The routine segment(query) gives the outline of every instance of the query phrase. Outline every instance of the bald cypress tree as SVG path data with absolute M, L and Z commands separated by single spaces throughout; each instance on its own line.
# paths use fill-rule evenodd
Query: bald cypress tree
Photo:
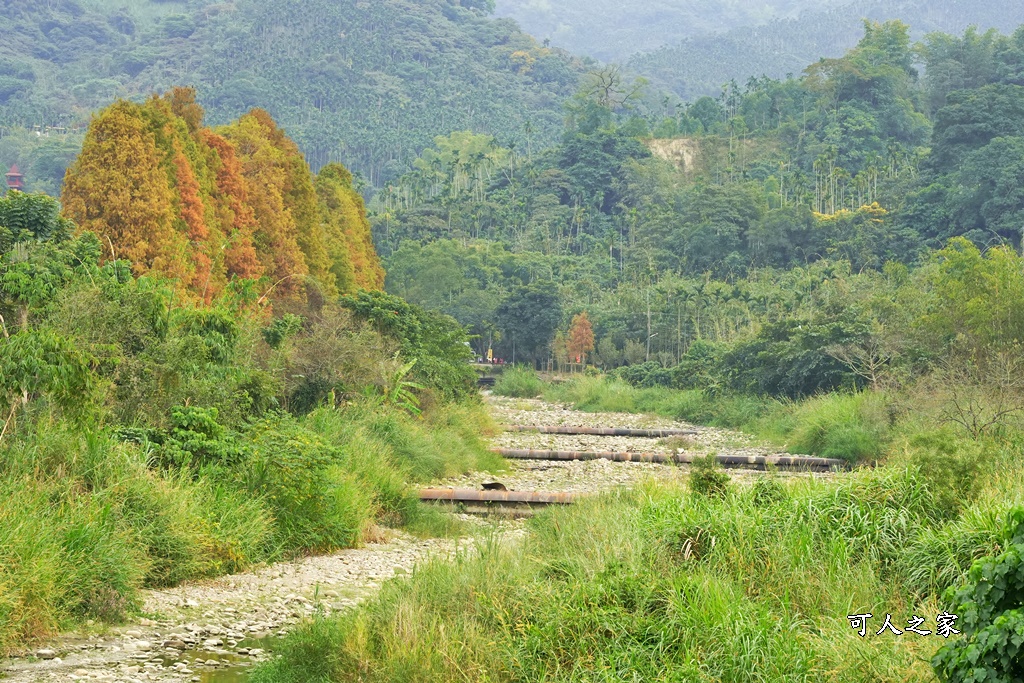
M 76 163 L 67 171 L 62 199 L 65 215 L 76 223 L 81 230 L 95 232 L 105 244 L 107 257 L 129 259 L 138 275 L 155 271 L 184 282 L 190 281 L 193 269 L 189 265 L 186 237 L 175 231 L 175 198 L 155 136 L 139 105 L 120 100 L 93 118 Z
M 224 137 L 236 150 L 245 188 L 245 193 L 255 221 L 254 240 L 255 252 L 264 274 L 273 280 L 276 294 L 287 295 L 301 292 L 303 278 L 308 272 L 304 256 L 299 246 L 295 218 L 286 201 L 288 181 L 284 168 L 284 154 L 271 141 L 270 132 L 260 119 L 252 115 L 245 115 L 235 122 L 217 130 L 218 134 Z
M 208 303 L 218 296 L 232 278 L 265 279 L 274 297 L 295 297 L 312 286 L 325 299 L 361 288 L 381 289 L 384 274 L 374 250 L 362 198 L 353 187 L 351 174 L 340 164 L 330 164 L 316 180 L 299 150 L 264 110 L 255 110 L 215 132 L 203 126 L 203 114 L 191 89 L 177 88 L 163 96 L 154 96 L 143 104 L 117 102 L 95 117 L 79 159 L 68 172 L 64 196 L 65 212 L 84 230 L 93 230 L 106 241 L 110 257 L 130 260 L 138 274 L 153 272 L 172 279 L 198 299 Z
M 207 149 L 208 163 L 215 177 L 214 188 L 215 211 L 226 236 L 226 243 L 223 250 L 225 274 L 229 278 L 257 279 L 264 274 L 264 267 L 259 258 L 254 244 L 256 225 L 256 218 L 248 197 L 247 184 L 243 174 L 242 166 L 234 147 L 229 141 L 207 129 L 200 129 L 199 136 Z
M 373 244 L 370 226 L 362 197 L 354 188 L 352 175 L 342 164 L 332 163 L 324 167 L 317 176 L 316 185 L 327 252 L 339 291 L 351 292 L 357 289 L 379 290 L 383 289 L 384 271 Z

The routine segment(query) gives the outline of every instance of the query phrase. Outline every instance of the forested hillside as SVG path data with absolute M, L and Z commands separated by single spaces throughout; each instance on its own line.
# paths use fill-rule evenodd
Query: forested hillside
M 631 67 L 685 99 L 717 94 L 722 85 L 734 80 L 743 82 L 752 77 L 782 78 L 789 74 L 800 75 L 805 67 L 823 57 L 838 57 L 856 44 L 862 32 L 863 20 L 882 21 L 898 19 L 910 25 L 917 40 L 932 32 L 960 33 L 972 25 L 983 31 L 992 28 L 1011 33 L 1024 19 L 1024 5 L 1014 0 L 996 0 L 980 3 L 957 0 L 864 0 L 858 2 L 837 4 L 829 9 L 817 5 L 797 17 L 773 20 L 761 26 L 746 26 L 720 33 L 689 37 L 681 42 L 671 41 L 649 54 L 637 55 L 629 62 Z
M 840 59 L 818 61 L 801 80 L 755 80 L 652 121 L 629 113 L 632 85 L 611 70 L 592 76 L 574 104 L 561 144 L 533 156 L 504 149 L 492 138 L 459 133 L 441 141 L 416 163 L 417 169 L 376 197 L 375 235 L 388 264 L 388 290 L 453 315 L 479 334 L 478 353 L 492 344 L 504 358 L 566 361 L 570 355 L 561 338 L 574 314 L 589 310 L 597 340 L 594 360 L 606 368 L 657 360 L 659 366 L 674 367 L 696 340 L 725 345 L 753 343 L 771 375 L 785 364 L 772 354 L 813 352 L 821 363 L 838 368 L 819 347 L 860 339 L 872 329 L 870 309 L 821 307 L 817 292 L 856 273 L 882 273 L 890 262 L 914 265 L 955 236 L 965 236 L 980 247 L 1020 243 L 1024 212 L 1021 184 L 1024 30 L 1009 36 L 969 32 L 961 38 L 938 34 L 916 49 L 904 24 L 870 25 L 858 46 Z M 790 395 L 813 393 L 850 377 L 815 371 L 787 386 L 765 377 L 756 381 Z M 914 67 L 915 49 L 926 55 L 928 79 L 922 81 Z M 751 360 L 739 355 L 736 368 L 750 370 Z
M 830 6 L 844 4 L 843 0 L 770 0 L 754 3 L 741 0 L 659 0 L 641 3 L 624 3 L 611 0 L 565 0 L 558 2 L 543 0 L 496 0 L 496 14 L 514 19 L 528 32 L 539 39 L 548 39 L 555 45 L 605 61 L 624 61 L 639 52 L 645 52 L 676 43 L 685 38 L 721 33 L 729 30 L 760 25 L 775 19 L 796 17 L 805 11 L 817 11 Z
M 48 3 L 4 3 L 0 9 L 4 40 L 0 41 L 0 124 L 27 126 L 70 126 L 87 122 L 90 113 L 120 97 L 142 97 L 181 85 L 195 86 L 212 124 L 222 124 L 257 106 L 268 110 L 301 146 L 314 170 L 331 161 L 343 161 L 376 183 L 402 173 L 411 159 L 438 134 L 466 128 L 500 135 L 504 144 L 552 142 L 561 124 L 560 102 L 574 91 L 583 65 L 563 51 L 540 45 L 510 22 L 487 17 L 487 3 L 470 0 L 385 0 L 381 2 L 287 0 L 271 3 L 248 0 L 227 4 L 208 0 L 166 1 L 61 0 Z

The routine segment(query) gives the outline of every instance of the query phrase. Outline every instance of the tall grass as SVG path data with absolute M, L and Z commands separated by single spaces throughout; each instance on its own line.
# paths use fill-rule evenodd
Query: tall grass
M 532 368 L 511 366 L 505 368 L 496 380 L 493 390 L 496 395 L 518 398 L 535 398 L 542 395 L 545 385 Z
M 710 396 L 699 390 L 676 390 L 665 388 L 636 388 L 621 380 L 598 377 L 580 377 L 561 384 L 547 386 L 543 394 L 550 400 L 567 403 L 582 411 L 648 413 L 699 424 L 740 430 L 787 447 L 792 453 L 809 454 L 858 462 L 879 458 L 891 436 L 884 394 L 865 392 L 847 394 L 835 393 L 796 402 L 781 401 L 773 398 L 744 395 Z
M 85 618 L 119 621 L 138 609 L 140 589 L 243 570 L 249 566 L 301 552 L 324 551 L 360 544 L 375 524 L 402 525 L 418 533 L 446 533 L 456 529 L 449 517 L 420 505 L 414 489 L 415 483 L 474 470 L 500 468 L 501 460 L 484 446 L 481 435 L 494 427 L 481 406 L 446 405 L 418 419 L 385 406 L 354 406 L 344 411 L 322 408 L 301 419 L 282 416 L 259 423 L 249 432 L 245 460 L 232 466 L 212 465 L 197 469 L 154 469 L 149 446 L 125 443 L 106 431 L 84 432 L 57 421 L 41 418 L 6 439 L 0 465 L 0 652 L 55 632 Z
M 280 658 L 258 668 L 252 683 L 314 681 L 791 681 L 934 681 L 927 660 L 942 643 L 934 638 L 858 637 L 846 615 L 870 611 L 874 631 L 889 613 L 899 627 L 913 614 L 933 615 L 940 611 L 935 593 L 963 574 L 934 550 L 938 535 L 967 557 L 990 550 L 993 521 L 1004 518 L 1008 506 L 982 496 L 958 522 L 943 522 L 932 493 L 913 469 L 887 468 L 860 472 L 841 482 L 807 480 L 784 484 L 781 495 L 766 498 L 735 488 L 723 500 L 687 494 L 683 489 L 653 485 L 592 500 L 538 517 L 521 545 L 495 538 L 454 563 L 436 562 L 386 586 L 377 598 L 354 613 L 306 623 L 285 641 Z M 922 587 L 921 573 L 944 578 Z
M 831 394 L 814 398 L 793 406 L 786 422 L 793 427 L 786 436 L 791 452 L 819 455 L 823 457 L 843 459 L 852 462 L 866 461 L 880 456 L 889 434 L 890 426 L 887 414 L 884 395 L 878 393 L 862 392 L 853 394 Z
M 621 380 L 604 377 L 579 376 L 563 383 L 546 385 L 544 396 L 550 400 L 567 403 L 580 410 L 595 412 L 642 412 L 719 427 L 756 430 L 761 419 L 784 410 L 786 404 L 774 399 L 742 395 L 730 395 L 711 397 L 699 390 L 677 390 L 661 387 L 637 388 Z

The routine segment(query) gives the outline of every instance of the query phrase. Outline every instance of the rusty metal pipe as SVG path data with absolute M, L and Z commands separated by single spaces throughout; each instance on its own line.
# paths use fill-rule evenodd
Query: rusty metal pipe
M 508 427 L 508 431 L 519 432 L 536 432 L 548 434 L 580 435 L 615 436 L 653 438 L 662 438 L 674 436 L 692 436 L 698 433 L 693 430 L 665 429 L 604 428 L 596 428 L 565 426 L 542 426 L 515 425 Z
M 509 459 L 538 460 L 555 460 L 566 461 L 603 459 L 622 462 L 679 463 L 677 456 L 658 453 L 614 452 L 607 451 L 593 452 L 538 450 L 498 449 L 495 452 Z
M 485 491 L 470 489 L 422 489 L 419 494 L 420 501 L 471 502 L 502 503 L 522 503 L 534 505 L 571 504 L 578 498 L 577 494 L 562 492 Z
M 639 453 L 633 452 L 592 452 L 506 449 L 496 449 L 495 452 L 509 459 L 566 461 L 604 459 L 619 462 L 637 462 L 689 464 L 696 459 L 704 457 L 690 454 Z M 848 463 L 842 460 L 799 456 L 763 456 L 717 455 L 716 460 L 725 467 L 752 467 L 765 470 L 769 465 L 786 469 L 804 469 L 831 470 L 848 468 Z

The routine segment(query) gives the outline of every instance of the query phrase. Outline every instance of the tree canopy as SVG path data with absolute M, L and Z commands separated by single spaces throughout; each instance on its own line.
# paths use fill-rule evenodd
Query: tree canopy
M 172 279 L 206 302 L 213 300 L 233 279 L 255 280 L 265 276 L 276 295 L 288 295 L 312 286 L 326 298 L 361 288 L 380 289 L 384 275 L 371 242 L 370 229 L 361 198 L 352 187 L 352 176 L 341 164 L 330 164 L 315 179 L 299 150 L 264 110 L 254 110 L 232 124 L 213 130 L 203 126 L 203 112 L 190 89 L 178 88 L 161 97 L 154 96 L 141 105 L 121 100 L 100 112 L 89 126 L 81 154 L 68 172 L 63 195 L 64 213 L 82 229 L 96 233 L 106 244 L 107 258 L 129 260 L 138 275 L 152 271 Z

